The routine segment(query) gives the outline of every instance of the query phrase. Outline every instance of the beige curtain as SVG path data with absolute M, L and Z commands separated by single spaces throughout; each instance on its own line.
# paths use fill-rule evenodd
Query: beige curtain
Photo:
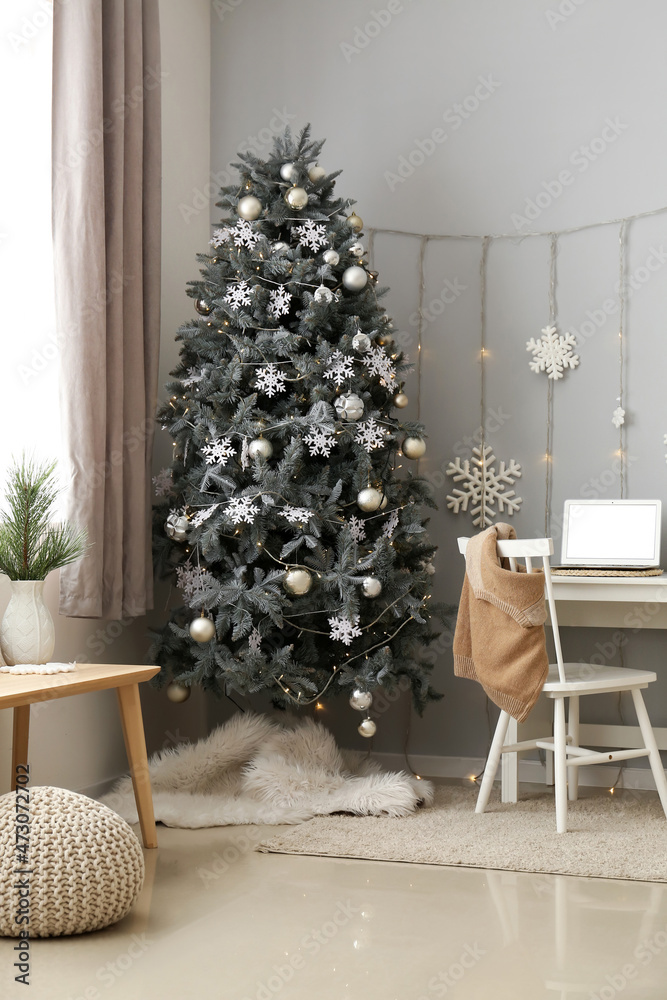
M 161 187 L 160 182 L 160 60 L 158 0 L 79 0 L 54 6 L 53 91 L 53 224 L 57 318 L 61 355 L 61 407 L 66 453 L 71 479 L 65 516 L 87 529 L 92 546 L 86 558 L 61 571 L 60 613 L 71 616 L 114 619 L 139 616 L 152 606 L 152 567 L 150 537 L 150 466 L 156 399 L 159 340 Z

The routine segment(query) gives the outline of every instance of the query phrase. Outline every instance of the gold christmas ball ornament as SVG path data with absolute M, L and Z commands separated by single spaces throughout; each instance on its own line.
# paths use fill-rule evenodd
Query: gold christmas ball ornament
M 362 584 L 362 591 L 365 597 L 372 598 L 378 597 L 382 591 L 382 585 L 379 579 L 372 576 L 363 577 Z
M 213 308 L 211 304 L 206 301 L 203 297 L 198 297 L 194 303 L 195 310 L 202 315 L 207 316 L 211 313 Z
M 356 393 L 348 393 L 335 398 L 334 403 L 334 408 L 339 419 L 344 420 L 356 421 L 363 415 L 364 409 L 364 402 Z
M 369 512 L 377 510 L 381 505 L 383 497 L 382 493 L 373 487 L 368 487 L 361 490 L 357 497 L 357 504 L 362 511 Z
M 252 459 L 260 457 L 267 460 L 273 455 L 273 447 L 270 441 L 261 437 L 251 441 L 248 446 L 248 454 Z
M 415 437 L 406 437 L 403 442 L 401 447 L 404 455 L 411 459 L 420 459 L 425 453 L 426 449 L 426 445 L 423 439 Z
M 194 619 L 190 624 L 189 631 L 192 639 L 200 643 L 205 643 L 210 641 L 215 637 L 216 631 L 214 621 L 204 615 Z
M 339 255 L 336 251 L 332 249 L 327 249 L 323 254 L 323 260 L 332 267 L 338 264 L 340 259 Z
M 179 542 L 186 541 L 189 524 L 189 520 L 185 515 L 173 513 L 168 516 L 165 526 L 165 531 L 168 537 L 173 540 Z
M 290 182 L 295 181 L 298 177 L 298 167 L 293 163 L 289 162 L 283 164 L 280 168 L 280 175 L 283 180 Z
M 386 495 L 383 495 L 383 497 L 382 501 L 380 505 L 380 510 L 384 510 L 387 507 L 388 499 Z
M 349 247 L 349 252 L 355 256 L 360 257 L 364 257 L 365 249 L 362 243 L 357 241 Z
M 237 210 L 240 217 L 247 221 L 253 221 L 260 217 L 262 210 L 262 205 L 259 199 L 253 195 L 249 195 L 240 199 L 238 203 Z
M 320 181 L 326 176 L 326 172 L 319 164 L 315 163 L 309 168 L 308 172 L 308 176 L 310 180 L 313 184 L 317 184 Z
M 369 718 L 367 718 L 362 720 L 362 721 L 358 728 L 360 735 L 364 737 L 369 738 L 375 735 L 377 727 L 374 721 Z
M 409 401 L 408 397 L 404 392 L 399 392 L 394 396 L 393 401 L 394 405 L 398 408 L 404 408 L 408 405 Z
M 368 279 L 367 272 L 361 267 L 357 265 L 352 265 L 343 272 L 342 279 L 344 285 L 348 290 L 355 291 L 360 291 L 366 286 Z
M 363 220 L 357 214 L 353 212 L 350 216 L 348 216 L 346 221 L 349 228 L 354 232 L 359 232 L 363 227 Z
M 174 703 L 183 703 L 189 699 L 191 692 L 190 688 L 175 681 L 171 681 L 167 686 L 166 690 L 167 698 Z
M 372 693 L 356 688 L 352 692 L 349 699 L 349 703 L 352 708 L 358 711 L 367 711 L 370 707 L 372 703 Z
M 353 337 L 352 344 L 353 348 L 360 353 L 365 353 L 371 348 L 371 339 L 367 334 L 359 332 Z
M 310 589 L 312 585 L 312 576 L 306 570 L 300 569 L 294 569 L 287 572 L 283 581 L 283 586 L 288 593 L 298 596 L 306 594 Z
M 288 190 L 285 196 L 285 200 L 290 207 L 299 211 L 306 207 L 308 203 L 308 193 L 301 187 L 295 186 Z

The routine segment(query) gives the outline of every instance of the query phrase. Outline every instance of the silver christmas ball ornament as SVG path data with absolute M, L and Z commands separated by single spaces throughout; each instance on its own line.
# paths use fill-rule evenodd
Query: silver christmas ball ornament
M 326 285 L 320 285 L 316 290 L 313 297 L 318 303 L 330 303 L 333 299 L 333 293 Z
M 363 289 L 367 283 L 368 279 L 367 272 L 361 267 L 357 265 L 352 265 L 343 271 L 342 279 L 343 283 L 348 290 L 355 291 L 359 291 Z
M 296 210 L 302 210 L 308 203 L 308 193 L 301 187 L 295 186 L 288 190 L 285 196 L 285 200 L 290 207 Z
M 360 735 L 364 737 L 369 738 L 375 735 L 377 727 L 374 721 L 370 717 L 362 720 L 358 728 Z
M 253 195 L 246 195 L 238 201 L 237 211 L 240 217 L 247 221 L 254 221 L 259 217 L 262 211 L 262 205 L 259 199 Z
M 196 618 L 190 623 L 189 630 L 191 637 L 196 641 L 202 643 L 208 642 L 215 637 L 216 631 L 214 622 L 209 618 L 205 616 L 201 616 Z
M 179 542 L 186 541 L 189 524 L 188 518 L 184 515 L 172 513 L 168 517 L 165 526 L 165 531 L 168 537 L 173 540 Z
M 347 393 L 335 398 L 334 405 L 338 418 L 342 420 L 357 420 L 363 415 L 364 409 L 364 402 L 356 393 Z
M 267 460 L 273 455 L 273 447 L 270 441 L 262 437 L 251 441 L 248 446 L 248 453 L 251 458 L 256 458 L 261 457 Z
M 326 172 L 320 165 L 316 163 L 311 166 L 308 171 L 308 175 L 310 180 L 313 184 L 316 184 L 326 176 Z
M 363 227 L 363 220 L 357 214 L 353 212 L 347 219 L 347 224 L 350 229 L 354 232 L 359 232 Z
M 298 176 L 298 167 L 293 163 L 289 162 L 281 165 L 280 170 L 280 175 L 283 180 L 290 182 L 295 181 Z
M 349 699 L 349 703 L 352 708 L 359 711 L 367 711 L 370 707 L 372 703 L 372 693 L 356 688 L 352 692 Z
M 367 334 L 359 332 L 353 337 L 352 344 L 353 348 L 360 353 L 365 353 L 371 348 L 371 339 Z
M 383 497 L 382 493 L 373 487 L 368 487 L 361 490 L 357 496 L 357 504 L 361 510 L 368 512 L 377 510 L 381 505 Z
M 211 313 L 213 308 L 211 304 L 206 301 L 203 297 L 199 297 L 194 301 L 195 310 L 202 315 L 207 316 Z
M 356 242 L 349 247 L 349 252 L 355 256 L 359 257 L 363 257 L 365 250 L 364 245 L 360 242 Z
M 307 593 L 310 589 L 312 585 L 312 576 L 306 570 L 300 569 L 294 569 L 287 572 L 283 581 L 283 586 L 288 593 L 299 596 Z
M 332 249 L 327 249 L 323 254 L 323 260 L 331 266 L 335 266 L 339 263 L 340 257 L 336 251 Z
M 408 397 L 404 392 L 399 392 L 394 396 L 393 401 L 394 405 L 398 408 L 403 408 L 407 406 L 409 401 Z
M 167 686 L 166 690 L 167 698 L 174 703 L 183 703 L 189 699 L 191 692 L 190 688 L 175 681 L 171 681 Z
M 277 241 L 272 248 L 272 252 L 277 253 L 281 253 L 290 248 L 289 247 L 288 244 L 282 241 Z
M 365 597 L 372 598 L 378 597 L 382 591 L 382 583 L 375 577 L 371 576 L 363 577 L 362 584 L 362 591 Z
M 404 455 L 411 459 L 419 459 L 425 454 L 426 448 L 425 442 L 422 438 L 414 437 L 406 437 L 403 442 L 401 447 Z

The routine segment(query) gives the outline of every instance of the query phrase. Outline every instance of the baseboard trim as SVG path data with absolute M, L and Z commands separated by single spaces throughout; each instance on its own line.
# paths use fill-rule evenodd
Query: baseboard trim
M 409 754 L 409 763 L 415 773 L 426 778 L 457 778 L 463 780 L 470 779 L 482 772 L 485 763 L 483 758 L 436 756 Z M 617 779 L 619 764 L 591 765 L 579 769 L 579 783 L 584 786 L 603 787 L 610 787 Z M 617 787 L 656 790 L 650 768 L 624 767 Z M 519 759 L 519 781 L 540 784 L 546 784 L 546 767 L 540 760 Z M 373 753 L 372 757 L 387 770 L 406 770 L 406 759 L 403 754 L 385 753 Z M 500 767 L 496 783 L 500 784 Z

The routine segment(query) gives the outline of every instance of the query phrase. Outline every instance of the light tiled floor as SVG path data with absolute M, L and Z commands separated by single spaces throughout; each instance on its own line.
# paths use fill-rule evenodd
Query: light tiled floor
M 158 827 L 160 850 L 147 853 L 148 880 L 135 910 L 121 924 L 90 936 L 32 942 L 31 990 L 13 983 L 12 941 L 0 941 L 0 998 L 39 1000 L 369 1000 L 432 1000 L 443 997 L 459 1000 L 601 1000 L 667 998 L 667 885 L 413 865 L 260 854 L 251 847 L 264 831 L 253 827 L 187 831 Z

